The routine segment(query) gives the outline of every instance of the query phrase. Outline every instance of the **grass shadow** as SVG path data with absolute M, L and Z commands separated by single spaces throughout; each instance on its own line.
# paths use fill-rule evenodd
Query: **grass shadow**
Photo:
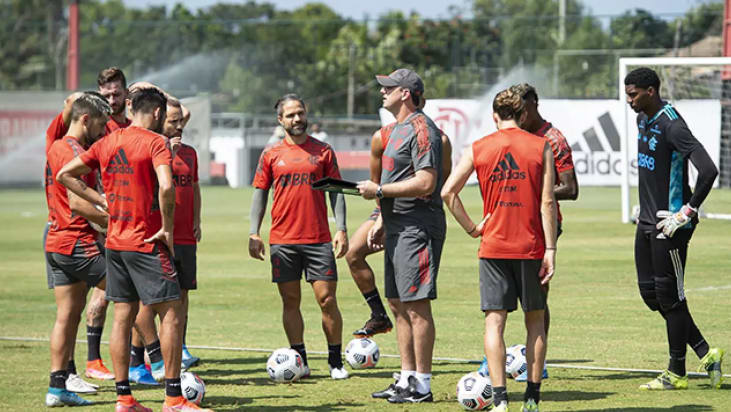
M 593 392 L 569 390 L 564 391 L 552 390 L 547 391 L 541 391 L 541 399 L 547 401 L 563 402 L 576 401 L 589 401 L 603 399 L 616 394 L 615 392 Z M 520 399 L 522 403 L 522 396 Z
M 671 407 L 663 408 L 665 407 L 632 407 L 595 409 L 584 409 L 579 412 L 699 412 L 714 411 L 715 409 L 708 405 L 688 404 L 686 405 L 678 405 Z

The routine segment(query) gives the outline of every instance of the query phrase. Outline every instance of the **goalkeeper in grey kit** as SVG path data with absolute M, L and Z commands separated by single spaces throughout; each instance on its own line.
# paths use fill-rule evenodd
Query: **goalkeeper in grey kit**
M 689 310 L 684 291 L 684 272 L 689 241 L 698 222 L 697 211 L 708 194 L 719 172 L 702 145 L 693 135 L 683 119 L 672 105 L 662 100 L 659 94 L 660 80 L 656 73 L 648 68 L 638 68 L 627 75 L 624 81 L 627 102 L 638 115 L 638 164 L 640 211 L 635 240 L 635 261 L 641 298 L 649 308 L 660 313 L 666 322 L 670 358 L 668 368 L 653 380 L 639 387 L 644 390 L 687 389 L 688 381 L 685 364 L 687 344 L 701 360 L 699 371 L 705 370 L 709 374 L 711 388 L 720 388 L 723 378 L 721 368 L 724 352 L 721 348 L 711 348 L 694 322 Z M 688 160 L 698 171 L 695 191 L 691 191 L 688 181 Z

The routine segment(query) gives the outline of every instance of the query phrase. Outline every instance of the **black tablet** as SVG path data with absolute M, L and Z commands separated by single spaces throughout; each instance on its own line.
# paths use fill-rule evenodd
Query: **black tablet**
M 346 194 L 360 196 L 360 192 L 357 188 L 357 183 L 333 178 L 331 177 L 326 177 L 316 181 L 312 185 L 313 189 Z

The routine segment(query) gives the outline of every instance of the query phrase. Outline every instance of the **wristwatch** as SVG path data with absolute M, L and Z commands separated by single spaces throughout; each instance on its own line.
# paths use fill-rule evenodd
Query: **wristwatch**
M 377 190 L 376 192 L 376 196 L 378 199 L 382 199 L 384 196 L 382 191 L 382 187 L 383 186 L 379 185 Z

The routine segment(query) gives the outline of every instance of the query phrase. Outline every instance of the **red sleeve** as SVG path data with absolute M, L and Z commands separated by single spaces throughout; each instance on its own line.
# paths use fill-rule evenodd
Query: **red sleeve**
M 328 146 L 324 154 L 325 172 L 325 176 L 330 177 L 337 179 L 342 179 L 340 174 L 336 156 L 335 156 L 334 152 L 330 146 Z
M 564 135 L 557 129 L 554 128 L 545 135 L 549 140 L 553 152 L 555 167 L 557 172 L 560 173 L 565 171 L 574 169 L 571 149 Z
M 261 154 L 254 179 L 252 185 L 256 188 L 262 189 L 266 190 L 270 188 L 272 183 L 272 171 L 270 161 L 270 155 L 269 157 L 270 150 L 266 150 Z
M 88 150 L 84 152 L 79 155 L 80 160 L 90 168 L 93 170 L 100 168 L 101 149 L 103 140 L 99 140 L 92 145 Z
M 193 150 L 194 167 L 193 165 L 193 182 L 198 184 L 199 180 L 198 167 L 198 162 L 197 151 Z
M 63 119 L 63 113 L 59 113 L 53 120 L 49 126 L 46 132 L 46 154 L 50 150 L 51 146 L 55 140 L 59 139 L 66 135 L 68 130 L 68 126 L 64 124 Z
M 171 165 L 172 159 L 167 143 L 163 137 L 161 137 L 152 140 L 151 145 L 151 156 L 154 169 L 161 165 Z

